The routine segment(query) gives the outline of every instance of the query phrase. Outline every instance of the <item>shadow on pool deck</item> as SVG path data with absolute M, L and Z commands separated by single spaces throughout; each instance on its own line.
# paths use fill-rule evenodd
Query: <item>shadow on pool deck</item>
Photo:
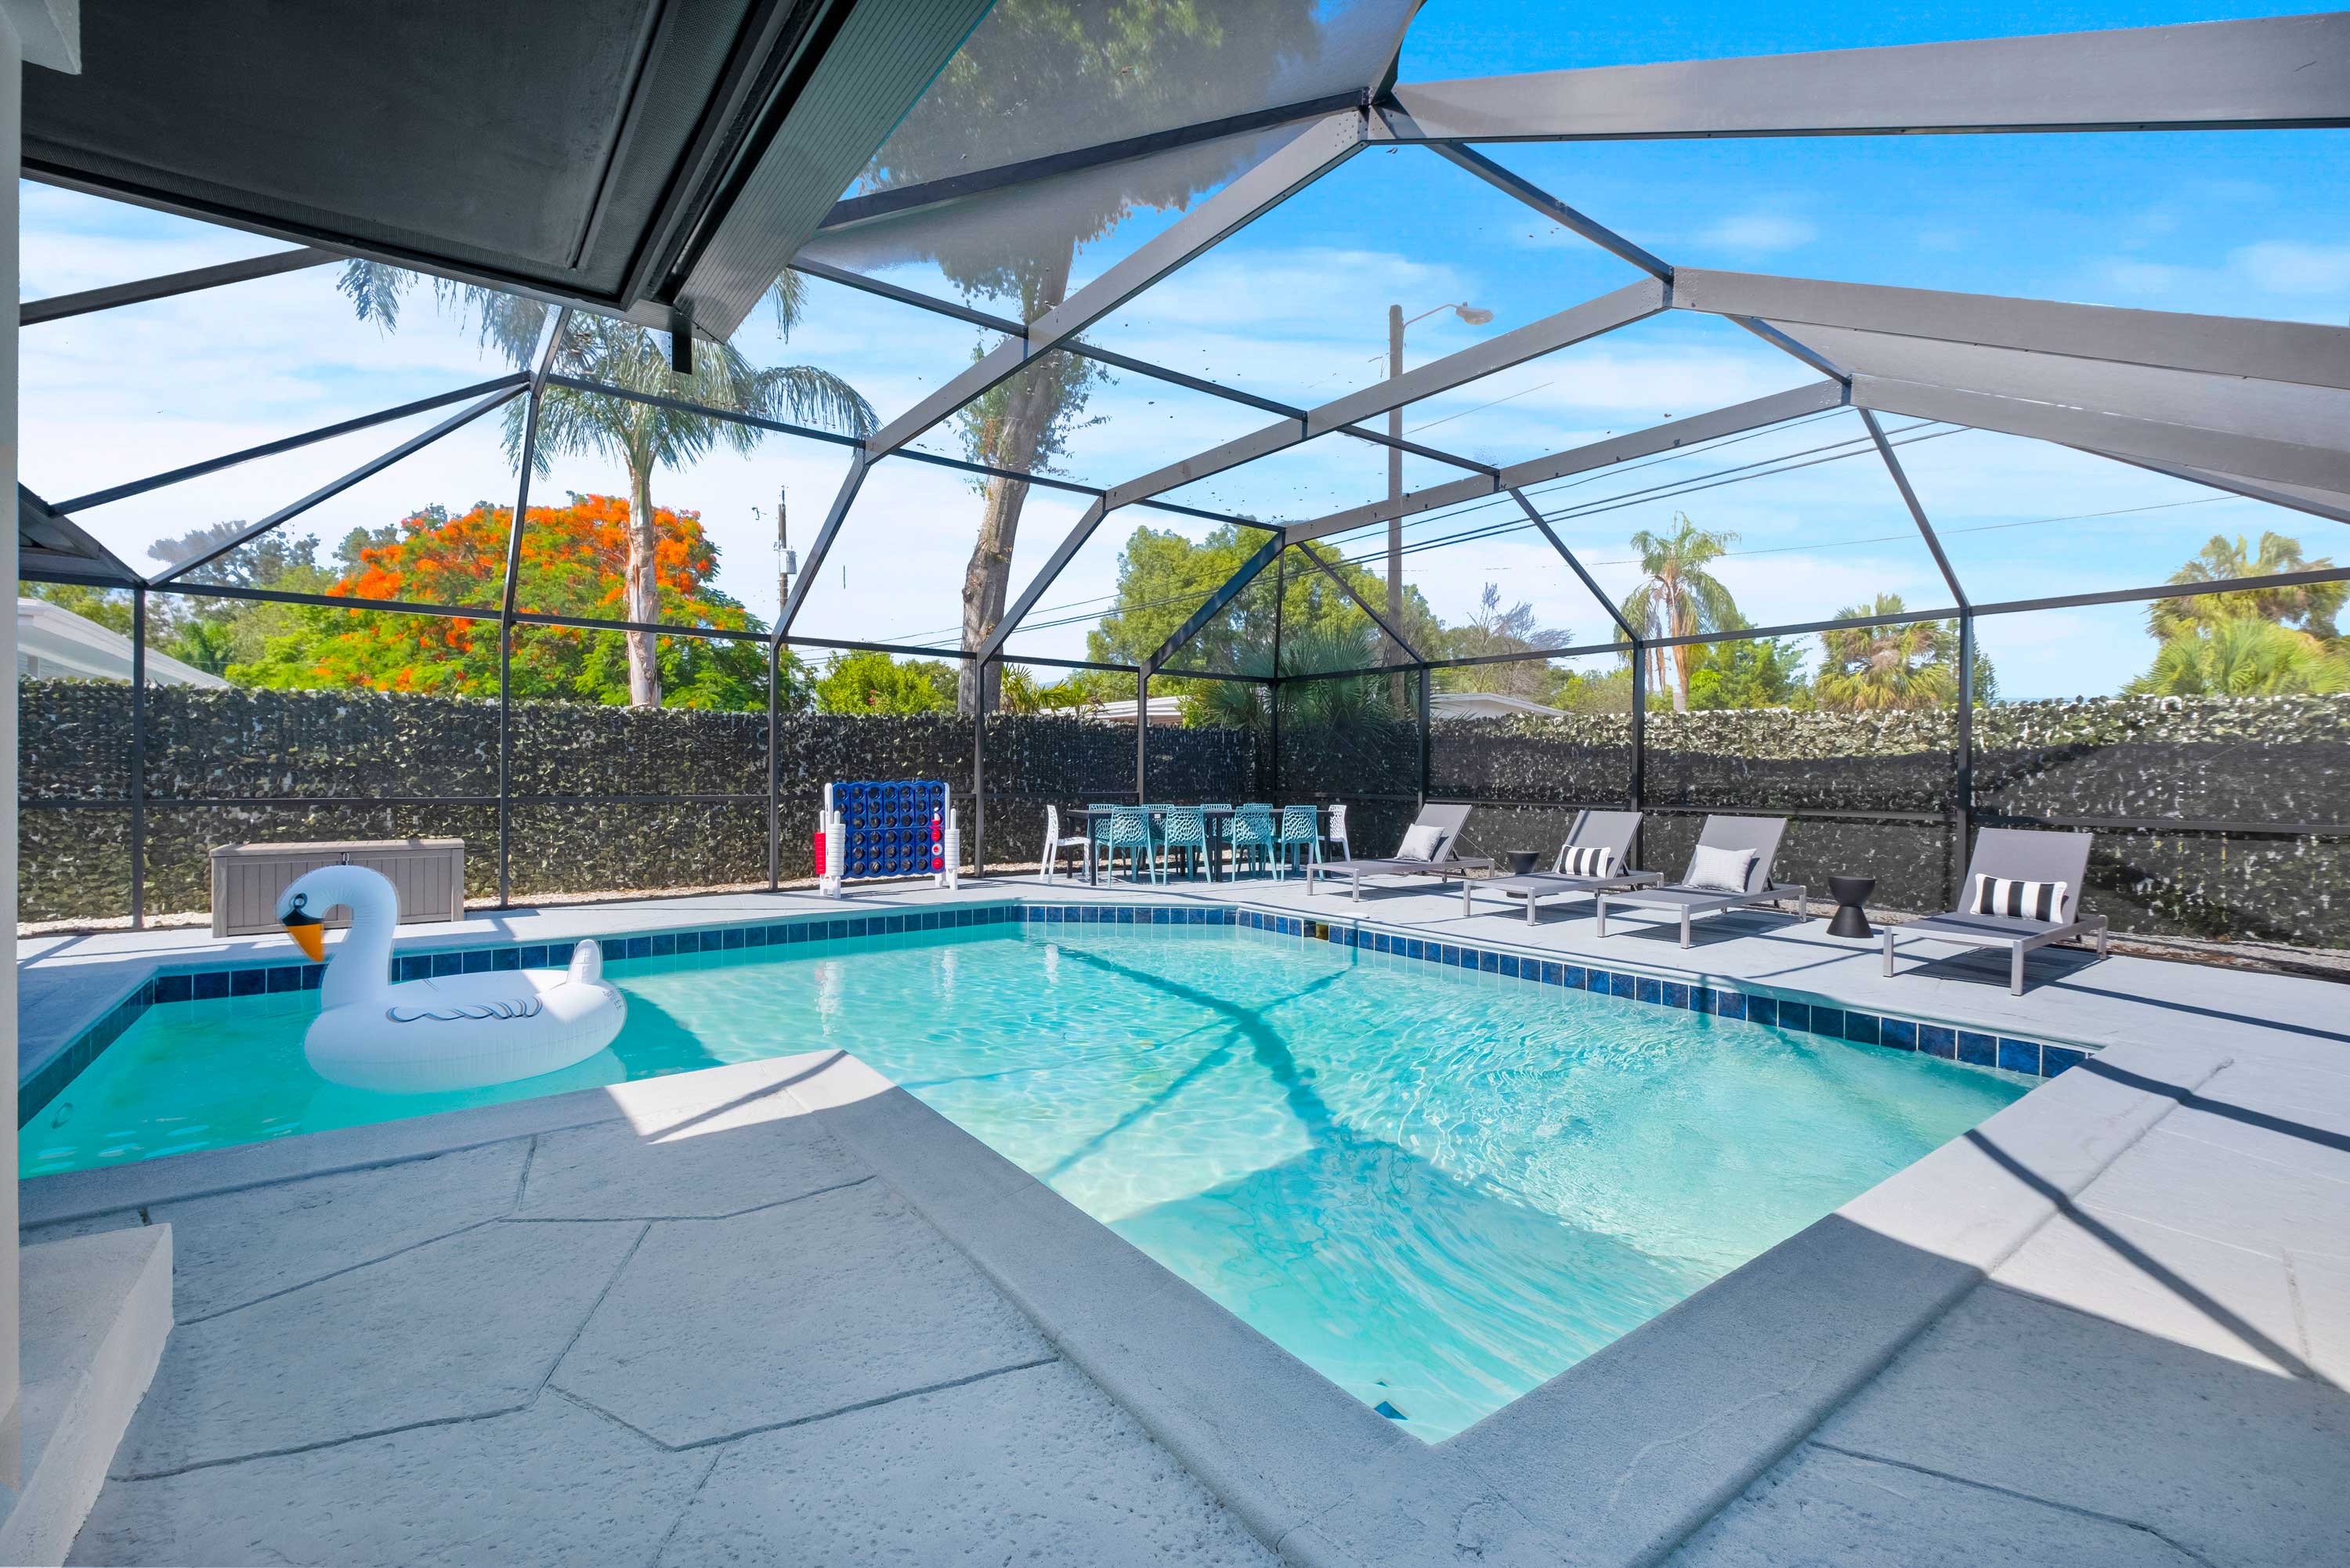
M 2308 1563 L 2328 1559 L 2350 1521 L 2339 1479 L 2350 1459 L 2350 1094 L 2322 1075 L 2271 1065 L 2075 1072 L 1451 1442 L 1427 1448 L 1399 1434 L 855 1060 L 829 1053 L 619 1085 L 599 1118 L 383 1164 L 130 1209 L 56 1229 L 173 1224 L 182 1322 L 79 1542 L 76 1561 L 695 1562 L 732 1554 L 856 1563 L 887 1542 L 922 1557 L 986 1541 L 1037 1564 L 1269 1563 L 1265 1537 L 1305 1562 L 1424 1564 L 1471 1550 L 1488 1563 L 1975 1562 L 2004 1550 L 2025 1560 Z M 2048 1216 L 1985 1267 L 1901 1240 L 1922 1191 L 1964 1205 L 1954 1237 L 2020 1198 Z M 2096 1106 L 2140 1107 L 2086 1167 L 2080 1153 Z M 450 1116 L 452 1136 L 515 1114 L 504 1106 Z M 233 1176 L 247 1150 L 193 1156 Z

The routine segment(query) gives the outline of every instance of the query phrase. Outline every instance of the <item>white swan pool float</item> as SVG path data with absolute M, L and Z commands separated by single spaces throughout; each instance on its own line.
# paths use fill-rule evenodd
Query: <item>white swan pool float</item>
M 306 1056 L 318 1075 L 337 1084 L 379 1092 L 423 1093 L 487 1086 L 556 1071 L 589 1058 L 611 1043 L 626 1021 L 626 1002 L 619 991 L 601 978 L 602 950 L 592 939 L 577 943 L 567 969 L 490 971 L 391 983 L 389 977 L 398 905 L 394 886 L 379 873 L 358 867 L 334 865 L 304 874 L 281 895 L 276 912 L 288 933 L 314 961 L 328 961 L 320 988 L 321 1013 L 306 1033 Z M 322 917 L 339 905 L 352 910 L 352 925 L 330 961 L 325 956 Z

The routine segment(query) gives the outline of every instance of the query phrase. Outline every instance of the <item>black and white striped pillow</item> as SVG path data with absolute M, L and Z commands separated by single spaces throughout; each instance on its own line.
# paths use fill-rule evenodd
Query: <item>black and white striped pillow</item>
M 1979 876 L 1975 879 L 1975 894 L 1970 906 L 1972 912 L 1989 915 L 2022 917 L 2041 920 L 2055 920 L 2066 897 L 2067 884 L 2062 881 L 2042 882 Z
M 1566 875 L 1588 877 L 1605 877 L 1612 875 L 1615 868 L 1615 853 L 1612 848 L 1602 846 L 1567 846 L 1563 850 L 1559 869 Z

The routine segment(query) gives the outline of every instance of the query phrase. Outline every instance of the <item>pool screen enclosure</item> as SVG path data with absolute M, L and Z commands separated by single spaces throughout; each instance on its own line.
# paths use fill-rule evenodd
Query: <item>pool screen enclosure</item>
M 752 644 L 766 668 L 768 880 L 783 877 L 780 759 L 786 650 L 864 651 L 965 666 L 972 859 L 987 863 L 991 701 L 1011 665 L 1131 681 L 1135 796 L 1148 793 L 1153 683 L 1241 688 L 1269 747 L 1270 788 L 1411 804 L 1439 795 L 1537 814 L 1574 804 L 1644 805 L 1664 821 L 1728 799 L 1720 781 L 1664 781 L 1649 732 L 1661 680 L 1687 682 L 1690 649 L 1946 627 L 1957 640 L 1940 780 L 1908 802 L 1796 801 L 1795 816 L 1904 823 L 1944 836 L 1950 877 L 1978 823 L 2079 825 L 2118 833 L 2337 843 L 2350 829 L 2336 815 L 2066 814 L 1978 779 L 1981 648 L 2010 618 L 2229 595 L 2284 595 L 2350 581 L 2331 561 L 2192 581 L 2017 582 L 1956 544 L 1923 469 L 1949 439 L 2040 446 L 2333 527 L 2350 521 L 2350 327 L 1679 265 L 1523 171 L 1529 146 L 1576 147 L 1594 168 L 1618 144 L 1781 139 L 2274 133 L 2350 125 L 2350 13 L 1418 81 L 1396 79 L 1413 4 L 1363 0 L 1350 6 L 1241 8 L 1217 44 L 1165 45 L 1170 87 L 1104 91 L 1021 6 L 996 5 L 790 262 L 785 285 L 961 335 L 919 397 L 858 430 L 696 400 L 691 380 L 599 377 L 574 345 L 615 303 L 544 278 L 515 293 L 538 308 L 537 331 L 505 373 L 76 493 L 19 493 L 23 576 L 124 592 L 131 602 L 130 911 L 144 913 L 146 619 L 165 595 L 350 609 L 352 597 L 225 580 L 207 567 L 493 415 L 509 430 L 512 519 L 528 519 L 554 400 L 584 397 L 736 427 L 836 453 L 839 477 L 763 625 L 720 626 L 557 612 L 520 594 L 526 528 L 508 525 L 495 590 L 474 602 L 371 597 L 365 609 L 494 628 L 499 677 L 495 805 L 499 901 L 510 901 L 515 650 L 533 627 Z M 1163 364 L 1125 346 L 1202 296 L 1176 290 L 1254 225 L 1278 224 L 1327 181 L 1369 190 L 1390 155 L 1440 160 L 1503 209 L 1587 251 L 1610 284 L 1404 368 L 1402 352 L 1335 390 L 1220 372 L 1210 352 Z M 1871 472 L 1934 595 L 1850 614 L 1795 589 L 1725 626 L 1639 618 L 1602 584 L 1590 517 L 1733 484 L 1763 487 L 1826 462 Z M 1472 435 L 1483 399 L 1522 370 L 1703 325 L 1777 365 L 1718 405 L 1538 450 L 1504 450 Z M 1029 525 L 991 591 L 917 612 L 957 631 L 904 639 L 825 610 L 858 538 L 882 550 L 894 486 L 922 468 L 1016 492 Z M 1439 684 L 1522 668 L 1629 671 L 1619 737 L 1590 775 L 1539 791 L 1478 775 L 1447 749 Z M 1197 410 L 1220 439 L 1124 473 L 1049 449 L 1019 469 L 949 438 L 1050 382 L 1149 389 L 1103 404 L 1112 421 L 1169 403 Z M 385 443 L 192 556 L 142 571 L 85 521 L 112 505 L 317 446 L 355 450 Z M 1051 643 L 1055 589 L 1137 525 L 1238 540 L 1218 581 L 1196 583 L 1119 658 Z M 1544 552 L 1581 638 L 1475 645 L 1416 618 L 1409 585 L 1429 561 L 1502 538 Z M 105 314 L 380 257 L 293 223 L 246 221 L 294 247 L 26 304 L 26 342 Z M 921 276 L 940 256 L 973 256 L 1053 286 L 983 294 Z M 33 161 L 32 178 L 168 209 L 170 196 Z M 1362 633 L 1341 649 L 1299 629 L 1297 595 L 1339 608 Z M 1148 210 L 1075 281 L 1066 260 L 1119 213 Z M 1361 473 L 1352 493 L 1286 479 L 1307 457 Z M 1028 99 L 972 89 L 992 73 L 1024 83 Z M 1379 700 L 1376 726 L 1347 716 L 1364 689 Z M 1224 68 L 1253 54 L 1285 62 L 1275 71 Z

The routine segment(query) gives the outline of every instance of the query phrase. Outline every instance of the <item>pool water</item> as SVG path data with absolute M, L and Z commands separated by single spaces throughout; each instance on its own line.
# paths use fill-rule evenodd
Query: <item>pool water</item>
M 316 993 L 153 1006 L 23 1131 L 25 1175 L 114 1163 L 816 1049 L 852 1051 L 1358 1397 L 1431 1441 L 1462 1429 L 2016 1099 L 2032 1079 L 1738 1021 L 1229 929 L 1003 926 L 836 944 L 612 962 L 606 972 L 629 994 L 629 1023 L 612 1049 L 563 1074 L 463 1094 L 390 1097 L 322 1084 L 300 1054 Z

